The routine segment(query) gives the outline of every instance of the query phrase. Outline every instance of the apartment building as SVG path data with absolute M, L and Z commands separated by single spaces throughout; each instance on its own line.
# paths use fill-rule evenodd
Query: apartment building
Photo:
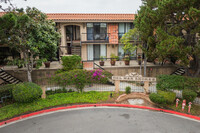
M 71 55 L 75 54 L 81 56 L 83 61 L 99 60 L 100 56 L 104 56 L 109 58 L 112 53 L 121 58 L 123 58 L 124 54 L 125 54 L 122 48 L 124 46 L 119 41 L 122 36 L 131 29 L 134 28 L 133 22 L 135 18 L 135 14 L 70 14 L 68 13 L 58 14 L 50 13 L 52 14 L 47 14 L 48 18 L 56 22 L 57 29 L 61 34 L 61 41 L 59 45 L 59 57 Z
M 135 18 L 135 14 L 86 14 L 88 13 L 83 14 L 75 13 L 77 14 L 71 13 L 48 13 L 47 15 L 48 19 L 54 20 L 56 24 L 56 28 L 61 34 L 61 39 L 58 45 L 59 47 L 57 56 L 60 60 L 60 57 L 65 56 L 74 55 L 72 54 L 80 55 L 83 61 L 99 60 L 100 56 L 103 56 L 109 59 L 111 54 L 114 54 L 122 59 L 125 54 L 123 49 L 123 44 L 120 43 L 120 38 L 130 29 L 134 28 L 133 22 Z M 11 58 L 16 57 L 21 55 L 14 51 L 10 51 L 9 47 L 2 45 L 0 51 L 0 57 L 9 57 Z M 132 59 L 136 59 L 136 51 L 142 54 L 141 50 L 136 50 L 134 56 L 133 54 Z M 0 12 L 0 17 L 5 13 Z

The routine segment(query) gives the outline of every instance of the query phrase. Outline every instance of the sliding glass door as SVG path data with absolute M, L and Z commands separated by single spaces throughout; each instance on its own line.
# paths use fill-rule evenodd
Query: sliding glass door
M 88 60 L 100 60 L 100 56 L 102 56 L 106 57 L 107 50 L 106 49 L 106 44 L 88 44 L 87 46 L 87 50 Z
M 94 60 L 99 60 L 100 58 L 100 45 L 98 44 L 96 44 L 92 47 L 94 47 Z

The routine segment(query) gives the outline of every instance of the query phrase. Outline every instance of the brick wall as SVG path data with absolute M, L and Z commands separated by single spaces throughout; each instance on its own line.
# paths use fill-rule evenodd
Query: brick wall
M 108 28 L 109 38 L 109 43 L 112 44 L 118 44 L 118 24 L 114 23 L 110 23 L 112 24 L 108 24 Z
M 83 62 L 83 68 L 87 70 L 92 70 L 93 68 L 93 62 Z

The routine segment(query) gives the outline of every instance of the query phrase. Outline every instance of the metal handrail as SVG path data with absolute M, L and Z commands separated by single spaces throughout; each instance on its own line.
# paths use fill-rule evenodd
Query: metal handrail
M 94 66 L 95 65 L 102 70 L 106 70 L 104 68 L 94 62 Z

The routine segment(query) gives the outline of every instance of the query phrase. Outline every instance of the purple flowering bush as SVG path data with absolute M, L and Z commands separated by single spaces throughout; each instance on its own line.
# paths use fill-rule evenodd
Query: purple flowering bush
M 78 92 L 82 92 L 85 86 L 85 85 L 89 85 L 97 83 L 103 83 L 101 84 L 107 83 L 109 78 L 111 78 L 112 74 L 108 72 L 104 71 L 97 69 L 99 70 L 94 70 L 88 71 L 81 69 L 77 69 L 66 72 L 60 73 L 55 76 L 52 78 L 55 83 L 62 86 L 72 85 L 76 85 L 75 86 Z
M 104 84 L 108 82 L 108 79 L 112 77 L 112 74 L 106 71 L 100 70 L 102 69 L 98 69 L 96 70 L 92 70 L 88 72 L 90 76 L 90 79 L 91 83 L 100 83 Z

